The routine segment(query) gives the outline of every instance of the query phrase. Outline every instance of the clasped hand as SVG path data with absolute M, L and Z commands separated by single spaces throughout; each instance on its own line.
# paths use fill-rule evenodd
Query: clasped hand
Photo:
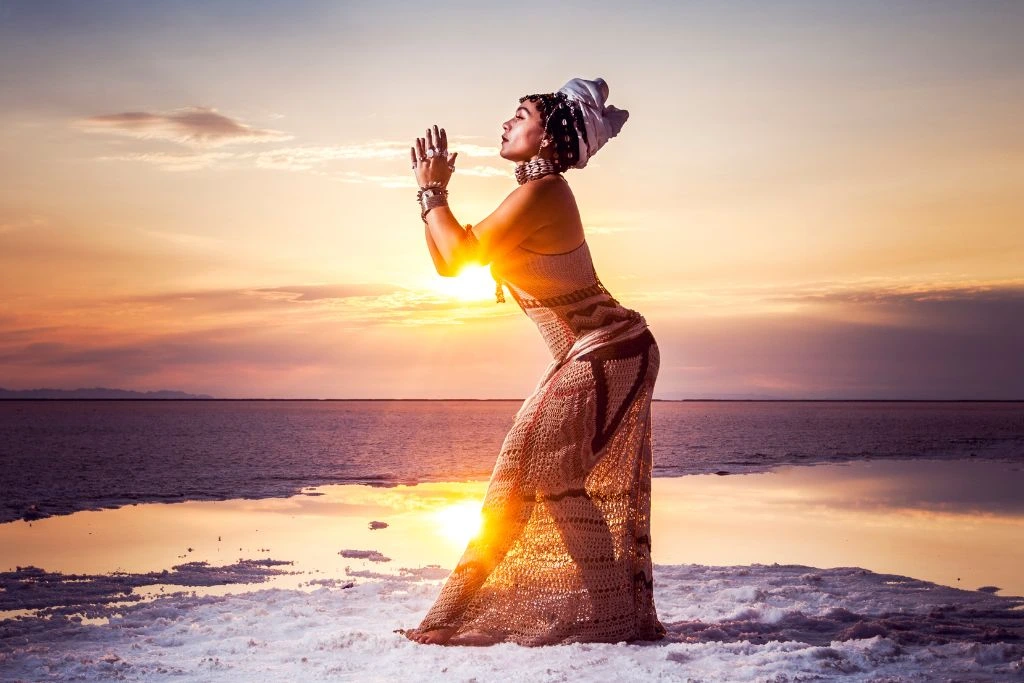
M 426 128 L 426 138 L 417 138 L 415 146 L 411 148 L 412 165 L 418 185 L 422 188 L 432 184 L 435 186 L 446 187 L 455 169 L 454 163 L 458 153 L 449 154 L 447 150 L 447 135 L 443 128 L 439 129 L 435 123 L 432 130 Z M 430 149 L 435 150 L 432 157 L 428 157 L 426 152 Z

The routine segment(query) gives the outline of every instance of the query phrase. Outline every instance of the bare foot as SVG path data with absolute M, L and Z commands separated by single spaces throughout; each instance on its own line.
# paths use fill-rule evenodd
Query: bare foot
M 438 628 L 425 631 L 416 630 L 407 635 L 410 639 L 422 644 L 444 644 L 451 638 L 452 634 L 456 631 L 456 627 L 448 627 L 444 628 Z
M 451 640 L 451 645 L 482 646 L 488 646 L 503 642 L 505 642 L 505 635 L 476 630 L 472 630 L 463 633 Z

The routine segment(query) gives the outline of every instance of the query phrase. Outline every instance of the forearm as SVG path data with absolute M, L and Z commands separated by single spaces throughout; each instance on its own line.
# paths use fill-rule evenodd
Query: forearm
M 425 236 L 429 253 L 438 273 L 443 276 L 449 277 L 455 274 L 445 261 L 443 257 L 438 250 L 431 235 L 429 227 L 425 223 Z
M 431 209 L 426 216 L 427 231 L 440 257 L 449 269 L 456 271 L 465 263 L 472 260 L 475 256 L 467 236 L 467 232 L 456 219 L 447 205 L 443 205 Z

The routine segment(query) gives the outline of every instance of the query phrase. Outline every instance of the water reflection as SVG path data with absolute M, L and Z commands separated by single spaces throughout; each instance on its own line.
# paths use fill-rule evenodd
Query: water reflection
M 1024 595 L 1024 493 L 1024 469 L 1018 465 L 994 462 L 917 460 L 868 462 L 784 468 L 771 472 L 729 476 L 699 475 L 653 480 L 652 553 L 655 564 L 803 564 L 820 567 L 856 566 L 879 572 L 900 574 L 966 589 L 997 585 L 1004 595 Z M 269 558 L 294 561 L 295 574 L 277 577 L 262 586 L 300 587 L 314 579 L 350 577 L 350 572 L 397 573 L 401 567 L 454 566 L 477 527 L 486 481 L 381 488 L 356 485 L 322 486 L 289 498 L 138 505 L 0 525 L 1 570 L 31 565 L 65 573 L 149 572 L 188 562 L 205 561 L 218 566 L 244 559 Z M 379 557 L 342 557 L 341 550 L 376 550 L 391 561 L 381 562 Z M 201 592 L 239 592 L 238 585 L 210 587 Z M 373 521 L 388 523 L 385 528 L 371 529 Z
M 1024 494 L 1024 469 L 1020 465 L 995 462 L 916 460 L 863 462 L 809 467 L 786 467 L 767 473 L 727 476 L 703 475 L 654 480 L 653 555 L 656 563 L 747 564 L 804 564 L 818 567 L 857 566 L 877 572 L 900 574 L 965 589 L 996 585 L 1004 595 L 1024 595 Z

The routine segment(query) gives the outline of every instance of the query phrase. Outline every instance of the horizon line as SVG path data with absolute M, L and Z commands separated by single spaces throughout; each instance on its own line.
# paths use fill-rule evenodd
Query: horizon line
M 0 397 L 0 401 L 303 401 L 307 402 L 314 401 L 382 402 L 414 401 L 465 402 L 469 401 L 484 402 L 522 402 L 525 398 L 251 398 L 209 398 L 193 397 L 179 398 L 131 397 Z M 988 403 L 1023 403 L 1024 399 L 949 399 L 863 398 L 724 398 L 695 398 L 671 399 L 653 398 L 651 402 L 888 402 L 909 402 Z

